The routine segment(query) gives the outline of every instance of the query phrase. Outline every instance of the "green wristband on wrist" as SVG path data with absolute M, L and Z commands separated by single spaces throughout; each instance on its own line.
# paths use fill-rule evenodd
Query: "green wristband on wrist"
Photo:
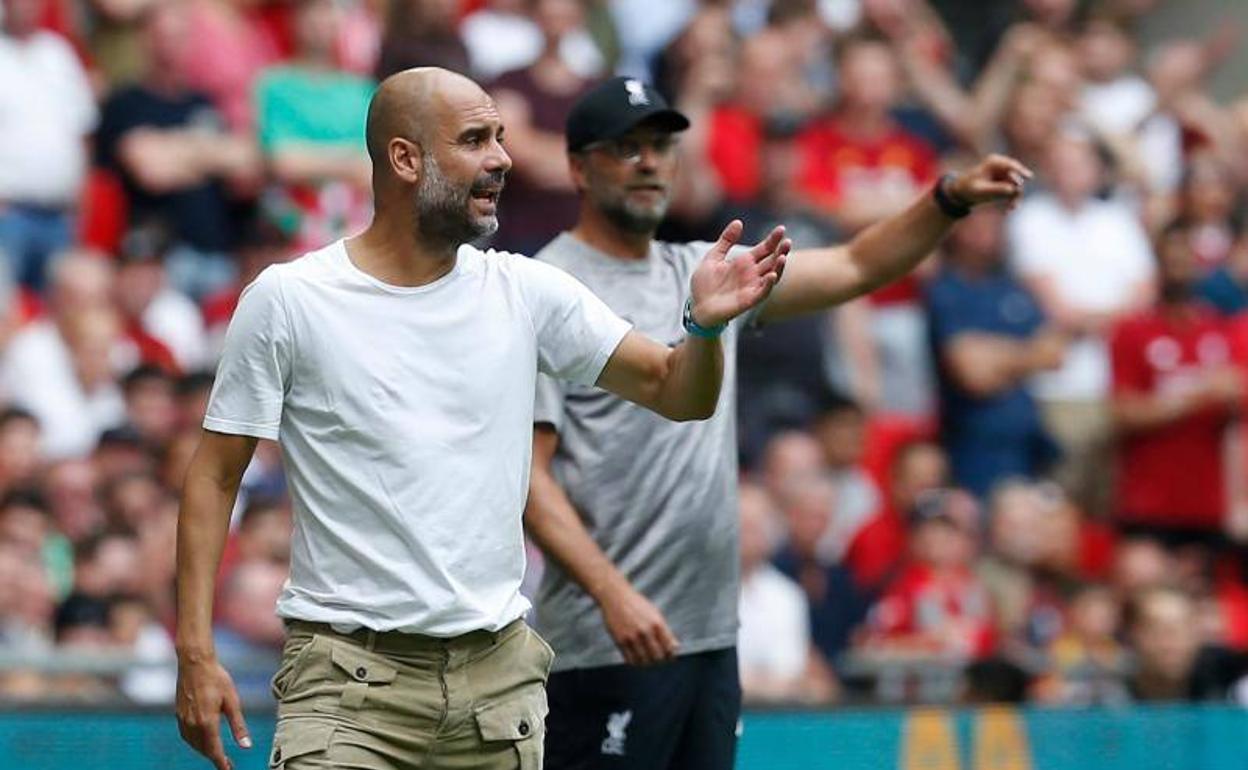
M 706 339 L 716 339 L 724 332 L 727 327 L 727 323 L 722 323 L 712 327 L 705 327 L 697 324 L 692 315 L 692 299 L 691 297 L 685 302 L 682 318 L 682 324 L 685 331 L 690 335 Z

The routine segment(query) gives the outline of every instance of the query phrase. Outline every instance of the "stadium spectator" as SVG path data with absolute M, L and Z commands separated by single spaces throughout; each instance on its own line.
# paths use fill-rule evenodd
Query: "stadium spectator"
M 123 320 L 127 337 L 137 346 L 140 360 L 144 365 L 154 366 L 172 374 L 195 368 L 207 362 L 207 344 L 202 316 L 194 302 L 167 282 L 166 258 L 170 254 L 168 237 L 161 225 L 151 223 L 130 229 L 120 243 L 115 278 L 114 303 Z
M 499 213 L 500 226 L 492 241 L 500 248 L 531 256 L 559 233 L 571 227 L 576 222 L 577 198 L 568 169 L 564 125 L 573 106 L 592 84 L 566 63 L 561 53 L 561 41 L 583 24 L 583 10 L 578 0 L 532 0 L 533 15 L 541 32 L 543 44 L 539 57 L 530 66 L 504 73 L 488 87 L 507 128 L 508 146 L 514 164 L 507 183 L 507 206 Z
M 911 657 L 933 657 L 961 661 L 985 657 L 993 651 L 997 642 L 993 626 L 991 598 L 986 586 L 973 571 L 978 539 L 978 507 L 973 497 L 960 490 L 939 490 L 920 496 L 911 514 L 910 561 L 870 611 L 867 633 L 858 644 L 859 652 L 873 655 Z
M 256 119 L 253 100 L 256 81 L 263 69 L 280 59 L 280 45 L 265 29 L 257 15 L 248 13 L 247 4 L 238 0 L 188 0 L 191 32 L 187 39 L 183 59 L 188 85 L 194 90 L 208 95 L 225 119 L 230 131 L 246 134 L 254 132 Z
M 740 627 L 738 649 L 743 698 L 747 703 L 772 702 L 819 704 L 829 702 L 835 694 L 835 683 L 830 670 L 813 645 L 810 630 L 810 609 L 805 595 L 800 587 L 767 561 L 775 551 L 782 535 L 782 527 L 771 499 L 761 487 L 745 484 L 740 489 L 741 547 Z
M 44 456 L 52 460 L 85 455 L 93 448 L 102 432 L 119 424 L 124 419 L 124 404 L 115 378 L 118 371 L 135 362 L 138 352 L 133 343 L 122 338 L 120 322 L 109 304 L 114 280 L 113 267 L 101 257 L 86 253 L 69 253 L 59 258 L 52 270 L 49 303 L 50 317 L 25 327 L 13 337 L 0 362 L 5 392 L 13 403 L 35 414 L 41 427 L 41 445 Z
M 1248 222 L 1242 222 L 1237 226 L 1231 249 L 1224 263 L 1207 274 L 1197 285 L 1198 296 L 1226 316 L 1236 316 L 1248 309 L 1248 226 Z
M 20 487 L 34 486 L 43 459 L 40 453 L 40 425 L 32 413 L 17 407 L 9 407 L 0 412 L 0 493 L 8 492 Z
M 1122 201 L 1095 197 L 1105 181 L 1103 164 L 1090 137 L 1067 128 L 1050 140 L 1043 177 L 1050 190 L 1026 199 L 1007 223 L 1011 264 L 1057 330 L 1069 339 L 1061 368 L 1035 377 L 1035 394 L 1041 403 L 1046 425 L 1063 452 L 1054 473 L 1072 496 L 1087 511 L 1104 514 L 1109 502 L 1109 419 L 1110 367 L 1107 338 L 1114 321 L 1149 305 L 1154 295 L 1154 261 L 1148 241 L 1138 219 Z
M 76 544 L 103 530 L 105 525 L 105 515 L 95 496 L 97 471 L 90 461 L 83 459 L 67 459 L 50 463 L 42 478 L 41 491 L 59 531 Z
M 1203 645 L 1197 620 L 1197 604 L 1188 594 L 1174 588 L 1155 588 L 1136 594 L 1127 605 L 1126 620 L 1127 637 L 1135 658 L 1134 670 L 1127 683 L 1133 698 L 1142 701 L 1206 701 L 1248 703 L 1248 686 L 1244 683 L 1248 672 L 1248 658 L 1219 647 Z
M 141 80 L 115 89 L 105 100 L 95 141 L 96 164 L 116 175 L 123 185 L 130 225 L 158 222 L 168 229 L 174 282 L 197 295 L 213 284 L 228 279 L 233 269 L 226 253 L 233 245 L 236 229 L 232 208 L 234 192 L 255 192 L 260 183 L 261 163 L 255 143 L 249 134 L 230 132 L 222 115 L 206 95 L 189 87 L 186 78 L 190 40 L 194 36 L 188 7 L 181 3 L 158 3 L 144 16 L 143 31 L 146 62 Z M 153 256 L 165 259 L 164 251 Z
M 805 478 L 823 475 L 827 470 L 823 446 L 811 433 L 802 430 L 790 429 L 776 433 L 768 442 L 760 460 L 758 471 L 762 484 L 767 492 L 779 505 L 783 505 L 794 485 Z
M 55 600 L 42 559 L 15 544 L 0 540 L 0 642 L 7 651 L 32 653 L 46 650 L 52 643 Z
M 269 698 L 270 674 L 276 667 L 279 653 L 286 637 L 286 629 L 281 619 L 273 611 L 287 578 L 286 567 L 267 561 L 247 561 L 236 566 L 223 584 L 217 618 L 213 628 L 214 645 L 221 659 L 234 664 L 236 671 L 235 684 L 241 697 L 253 702 Z
M 375 86 L 374 82 L 338 69 L 334 53 L 335 33 L 339 12 L 334 0 L 309 0 L 297 6 L 295 16 L 297 53 L 290 62 L 264 70 L 256 85 L 257 136 L 277 185 L 268 192 L 280 202 L 268 204 L 287 212 L 295 220 L 296 250 L 310 250 L 363 227 L 371 210 L 370 185 L 371 166 L 365 151 L 364 126 L 369 100 Z
M 941 401 L 941 440 L 949 450 L 954 481 L 983 499 L 1000 479 L 1013 476 L 1034 477 L 1046 469 L 1058 452 L 1042 423 L 1041 416 L 1028 386 L 1032 375 L 1061 366 L 1065 343 L 1061 333 L 1050 327 L 1035 297 L 1008 272 L 1003 260 L 1002 211 L 981 208 L 951 235 L 940 272 L 925 289 L 934 357 L 937 362 Z
M 824 532 L 820 540 L 820 555 L 828 563 L 841 563 L 851 543 L 878 512 L 883 502 L 883 496 L 875 481 L 863 466 L 867 417 L 860 406 L 848 398 L 832 395 L 824 403 L 813 427 L 814 433 L 822 445 L 827 475 L 836 486 L 836 516 Z
M 1214 153 L 1204 152 L 1189 159 L 1179 192 L 1180 204 L 1177 219 L 1185 224 L 1191 248 L 1198 262 L 1199 273 L 1203 275 L 1226 264 L 1236 243 L 1236 229 L 1243 224 L 1242 195 L 1238 195 L 1232 173 Z
M 1225 440 L 1229 421 L 1245 398 L 1244 358 L 1226 323 L 1193 295 L 1200 268 L 1185 226 L 1169 227 L 1158 239 L 1159 300 L 1156 305 L 1120 322 L 1114 329 L 1110 345 L 1113 364 L 1113 399 L 1111 413 L 1117 436 L 1117 473 L 1116 522 L 1126 532 L 1156 537 L 1173 546 L 1199 544 L 1210 547 L 1221 541 L 1226 524 L 1228 488 L 1226 478 Z
M 540 56 L 544 47 L 542 31 L 532 17 L 534 0 L 487 0 L 482 6 L 468 15 L 460 25 L 459 33 L 467 49 L 472 73 L 489 83 L 505 72 L 522 69 L 534 63 Z M 582 77 L 591 78 L 601 75 L 605 64 L 604 57 L 591 33 L 582 25 L 565 33 L 559 42 L 559 54 L 567 66 Z M 593 3 L 580 3 L 588 11 Z
M 60 36 L 38 27 L 45 0 L 4 0 L 0 32 L 0 114 L 6 116 L 0 126 L 0 251 L 12 279 L 38 291 L 45 285 L 45 267 L 50 258 L 73 244 L 73 221 L 87 167 L 87 136 L 94 130 L 98 112 L 84 69 L 69 43 Z
M 948 455 L 939 444 L 916 438 L 896 448 L 889 465 L 887 491 L 882 504 L 850 540 L 844 559 L 860 587 L 871 595 L 877 595 L 888 584 L 905 561 L 907 523 L 916 501 L 926 492 L 948 486 L 950 479 Z
M 1123 680 L 1129 662 L 1127 649 L 1120 640 L 1121 630 L 1121 606 L 1111 588 L 1098 584 L 1088 584 L 1075 590 L 1069 601 L 1068 620 L 1062 633 L 1050 643 L 1048 651 L 1051 674 L 1047 681 L 1038 685 L 1038 699 L 1067 705 L 1121 705 L 1129 699 Z
M 144 443 L 153 450 L 162 449 L 171 441 L 177 428 L 178 413 L 175 397 L 175 380 L 169 373 L 156 367 L 140 366 L 127 373 L 121 381 L 126 407 L 127 424 L 137 432 Z
M 825 477 L 802 477 L 793 483 L 781 505 L 787 528 L 786 543 L 773 560 L 778 569 L 802 588 L 810 608 L 810 631 L 813 642 L 820 655 L 834 666 L 849 646 L 853 632 L 865 616 L 868 602 L 846 567 L 826 558 L 822 551 L 827 532 L 834 527 L 838 517 L 842 515 L 837 486 Z
M 379 81 L 400 71 L 419 66 L 434 66 L 465 74 L 471 74 L 469 51 L 455 28 L 456 16 L 456 3 L 451 0 L 395 0 L 390 3 L 375 74 Z

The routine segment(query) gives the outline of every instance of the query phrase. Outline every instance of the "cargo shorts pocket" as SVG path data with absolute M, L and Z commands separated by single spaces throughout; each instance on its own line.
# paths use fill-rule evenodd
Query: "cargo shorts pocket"
M 363 705 L 371 688 L 383 687 L 392 684 L 397 676 L 397 669 L 381 660 L 375 655 L 360 649 L 335 643 L 331 651 L 330 657 L 333 665 L 347 676 L 349 680 L 343 688 L 340 703 L 344 708 L 358 709 Z
M 542 767 L 545 727 L 544 722 L 548 709 L 545 691 L 541 688 L 535 688 L 517 696 L 510 697 L 504 700 L 478 707 L 475 713 L 476 720 L 483 742 L 505 741 L 513 744 L 518 754 L 520 770 L 538 770 Z
M 298 770 L 298 764 L 293 761 L 300 758 L 310 759 L 319 755 L 325 755 L 328 751 L 335 728 L 334 725 L 304 720 L 289 720 L 278 723 L 268 761 L 269 770 L 285 770 L 290 762 L 290 770 Z

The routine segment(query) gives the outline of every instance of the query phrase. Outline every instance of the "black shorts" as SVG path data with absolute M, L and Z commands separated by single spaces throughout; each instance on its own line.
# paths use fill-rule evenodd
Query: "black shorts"
M 733 770 L 741 709 L 741 695 L 736 649 L 731 648 L 681 656 L 668 663 L 647 667 L 622 665 L 557 672 L 550 675 L 547 688 L 550 708 L 547 724 L 544 768 L 552 770 Z

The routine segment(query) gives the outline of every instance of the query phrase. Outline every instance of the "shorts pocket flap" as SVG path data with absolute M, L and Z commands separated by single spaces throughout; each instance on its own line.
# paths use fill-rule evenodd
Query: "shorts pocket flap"
M 346 672 L 348 676 L 357 681 L 372 684 L 381 684 L 393 682 L 397 675 L 397 670 L 393 667 L 366 655 L 361 651 L 340 645 L 335 645 L 331 652 L 331 660 L 339 668 Z
M 269 758 L 269 768 L 281 768 L 290 759 L 328 750 L 335 727 L 331 724 L 301 721 L 288 721 L 278 724 Z
M 475 716 L 483 741 L 520 741 L 543 731 L 545 717 L 547 713 L 547 703 L 544 691 L 538 690 L 499 702 L 488 704 L 477 709 Z

